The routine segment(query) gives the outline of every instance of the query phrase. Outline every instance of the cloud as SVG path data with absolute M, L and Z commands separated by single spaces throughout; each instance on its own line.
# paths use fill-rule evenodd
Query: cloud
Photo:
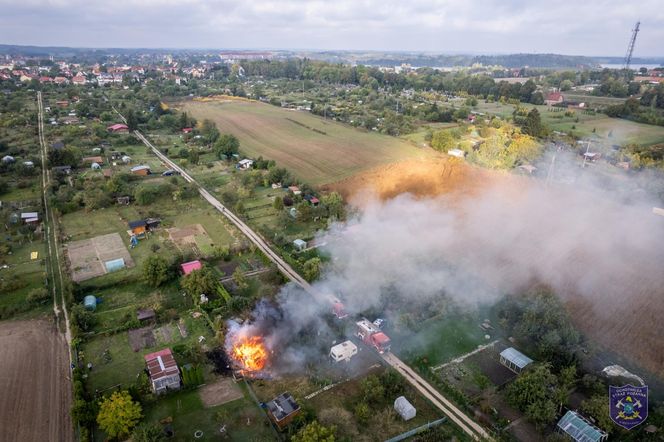
M 101 47 L 160 47 L 221 48 L 225 47 L 339 49 L 414 50 L 492 53 L 523 52 L 551 52 L 593 55 L 622 55 L 632 27 L 637 19 L 643 18 L 642 37 L 637 44 L 636 55 L 662 55 L 657 42 L 664 40 L 664 11 L 657 0 L 645 0 L 635 4 L 624 4 L 601 0 L 579 1 L 563 0 L 554 4 L 521 0 L 489 1 L 415 0 L 407 2 L 392 0 L 338 0 L 333 2 L 318 0 L 265 0 L 244 2 L 225 0 L 119 0 L 115 2 L 94 2 L 78 0 L 28 0 L 21 2 L 2 0 L 0 6 L 4 12 L 0 18 L 0 38 L 4 43 Z

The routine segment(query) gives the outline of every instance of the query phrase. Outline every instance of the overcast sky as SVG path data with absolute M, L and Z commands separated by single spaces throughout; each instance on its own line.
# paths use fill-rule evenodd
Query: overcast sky
M 624 55 L 632 28 L 639 18 L 642 22 L 634 56 L 664 55 L 664 6 L 662 0 L 641 0 L 637 2 L 610 0 L 337 0 L 330 1 L 280 0 L 0 0 L 0 43 L 84 47 L 255 48 L 288 49 L 415 50 L 451 53 L 481 53 L 548 52 L 584 55 Z

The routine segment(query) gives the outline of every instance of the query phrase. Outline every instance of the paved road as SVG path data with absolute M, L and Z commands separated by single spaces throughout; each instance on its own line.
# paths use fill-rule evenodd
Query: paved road
M 186 181 L 197 186 L 200 194 L 205 199 L 232 222 L 243 233 L 273 262 L 286 277 L 301 287 L 313 296 L 330 303 L 334 302 L 335 298 L 331 295 L 326 295 L 317 291 L 275 252 L 269 246 L 267 242 L 200 185 L 185 171 L 163 154 L 142 134 L 138 131 L 133 132 L 146 146 L 151 148 L 155 155 L 172 169 L 178 171 Z M 479 425 L 463 413 L 426 381 L 422 378 L 392 353 L 388 353 L 383 356 L 384 361 L 404 376 L 406 380 L 428 399 L 453 422 L 472 438 L 476 440 L 492 440 L 488 433 Z
M 42 189 L 44 213 L 44 223 L 46 235 L 48 252 L 47 262 L 50 268 L 51 280 L 51 289 L 53 297 L 53 308 L 56 319 L 56 325 L 60 330 L 60 313 L 62 312 L 64 317 L 65 327 L 64 333 L 68 347 L 70 365 L 72 361 L 71 346 L 71 335 L 68 312 L 62 289 L 63 281 L 62 269 L 63 267 L 60 255 L 55 220 L 48 202 L 47 191 L 47 187 L 51 177 L 47 157 L 47 146 L 44 135 L 44 119 L 42 94 L 40 90 L 37 94 L 38 116 L 38 132 L 41 151 L 42 175 Z

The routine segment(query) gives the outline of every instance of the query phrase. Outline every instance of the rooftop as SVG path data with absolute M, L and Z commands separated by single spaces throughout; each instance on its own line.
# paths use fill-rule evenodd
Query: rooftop
M 160 351 L 148 354 L 144 356 L 150 376 L 153 381 L 166 377 L 174 375 L 179 373 L 178 367 L 169 347 Z
M 199 270 L 202 268 L 202 264 L 199 260 L 195 260 L 195 261 L 188 262 L 181 264 L 181 268 L 184 274 L 188 275 L 195 270 Z
M 132 221 L 128 222 L 128 227 L 131 229 L 133 229 L 137 227 L 143 227 L 147 225 L 146 221 L 144 220 L 135 220 L 137 221 Z
M 150 170 L 150 167 L 146 165 L 137 165 L 139 166 L 135 166 L 130 169 L 132 172 L 146 169 L 149 170 Z
M 501 352 L 500 356 L 511 362 L 521 369 L 534 361 L 528 357 L 514 348 L 510 347 Z
M 267 403 L 266 405 L 268 409 L 277 421 L 282 420 L 291 414 L 299 410 L 300 407 L 289 392 L 285 392 L 283 393 Z

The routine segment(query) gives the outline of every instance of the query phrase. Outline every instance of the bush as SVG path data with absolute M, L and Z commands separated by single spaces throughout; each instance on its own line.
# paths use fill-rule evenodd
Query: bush
M 27 296 L 27 301 L 32 304 L 40 304 L 49 299 L 50 297 L 49 293 L 48 293 L 47 289 L 43 288 L 37 288 L 30 291 Z

